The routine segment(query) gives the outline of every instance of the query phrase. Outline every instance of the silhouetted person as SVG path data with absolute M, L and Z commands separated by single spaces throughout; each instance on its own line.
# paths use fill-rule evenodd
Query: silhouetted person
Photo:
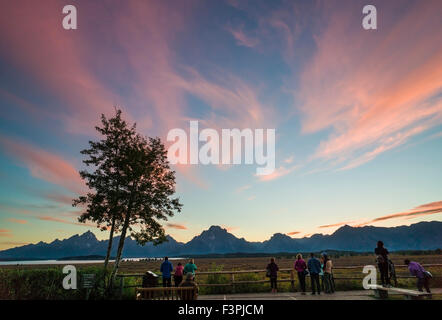
M 309 260 L 307 264 L 310 275 L 311 281 L 312 291 L 312 295 L 315 295 L 317 290 L 319 296 L 321 291 L 320 286 L 319 279 L 319 275 L 321 271 L 321 264 L 319 260 L 315 257 L 313 253 L 310 254 L 311 258 Z
M 185 291 L 181 292 L 181 299 L 184 300 L 195 300 L 197 299 L 198 291 L 198 287 L 194 279 L 193 273 L 189 272 L 186 275 L 186 280 L 180 283 L 179 287 L 191 287 L 195 288 L 194 295 L 190 295 L 188 294 L 190 293 Z
M 305 294 L 306 290 L 305 278 L 307 273 L 307 266 L 304 260 L 303 259 L 301 254 L 298 254 L 294 265 L 294 269 L 297 271 L 298 277 L 300 284 L 302 294 Z
M 403 262 L 407 265 L 411 275 L 415 276 L 417 279 L 417 287 L 419 291 L 423 292 L 423 286 L 429 294 L 430 293 L 431 293 L 429 286 L 430 275 L 428 273 L 418 262 L 411 261 L 407 259 Z
M 164 261 L 161 265 L 160 270 L 162 272 L 163 286 L 164 287 L 171 287 L 171 273 L 173 270 L 173 266 L 171 262 L 169 261 L 167 255 L 164 259 Z
M 195 263 L 194 264 L 194 259 L 190 259 L 188 263 L 184 266 L 184 270 L 183 271 L 184 275 L 187 275 L 188 273 L 192 273 L 193 277 L 195 277 L 195 273 L 197 269 L 197 267 Z
M 270 278 L 271 291 L 272 293 L 276 293 L 277 291 L 277 273 L 279 269 L 279 268 L 275 262 L 275 258 L 271 258 L 270 262 L 267 266 L 267 271 L 268 275 Z
M 182 281 L 183 279 L 183 272 L 184 268 L 180 262 L 179 262 L 176 268 L 175 269 L 174 278 L 175 286 L 178 287 Z
M 334 293 L 334 287 L 332 279 L 332 266 L 333 268 L 332 260 L 328 257 L 327 253 L 323 252 L 322 254 L 323 262 L 323 273 L 324 279 L 325 293 Z
M 378 240 L 377 245 L 377 246 L 374 251 L 377 256 L 376 260 L 378 265 L 379 270 L 381 275 L 381 282 L 383 286 L 387 286 L 389 287 L 391 286 L 390 281 L 388 263 L 388 256 L 389 252 L 388 251 L 384 246 L 383 242 Z

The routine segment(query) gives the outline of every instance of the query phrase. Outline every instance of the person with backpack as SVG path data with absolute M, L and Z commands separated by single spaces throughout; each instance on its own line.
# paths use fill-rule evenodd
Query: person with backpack
M 303 259 L 301 254 L 296 255 L 296 262 L 295 260 L 294 268 L 297 272 L 300 285 L 301 289 L 301 294 L 305 295 L 306 291 L 306 287 L 305 280 L 307 273 L 308 275 L 307 266 Z
M 377 246 L 374 251 L 377 256 L 376 260 L 378 265 L 379 270 L 381 275 L 381 280 L 382 286 L 391 287 L 389 274 L 388 259 L 389 261 L 388 256 L 389 252 L 385 247 L 384 249 L 384 244 L 382 241 L 378 241 Z
M 270 262 L 267 266 L 266 271 L 267 269 L 267 274 L 266 274 L 270 279 L 271 292 L 274 293 L 278 292 L 277 291 L 277 272 L 279 271 L 279 267 L 278 266 L 275 262 L 275 258 L 271 258 Z
M 411 261 L 409 259 L 405 259 L 404 263 L 407 265 L 411 275 L 416 277 L 417 279 L 417 287 L 420 292 L 423 292 L 423 287 L 426 289 L 427 293 L 431 293 L 429 286 L 429 281 L 432 277 L 431 273 L 430 273 L 423 268 L 422 265 L 417 262 Z
M 314 253 L 309 254 L 311 257 L 308 262 L 307 264 L 310 275 L 311 281 L 312 291 L 312 295 L 315 295 L 317 290 L 319 296 L 321 291 L 320 286 L 319 279 L 319 275 L 321 271 L 321 264 L 319 260 L 315 257 Z

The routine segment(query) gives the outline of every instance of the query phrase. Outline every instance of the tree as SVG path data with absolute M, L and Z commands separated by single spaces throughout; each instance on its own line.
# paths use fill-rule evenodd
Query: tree
M 166 240 L 165 232 L 159 221 L 166 220 L 181 210 L 182 205 L 177 198 L 173 198 L 175 191 L 175 172 L 170 169 L 167 159 L 167 153 L 164 146 L 159 138 L 147 138 L 137 133 L 135 124 L 129 128 L 126 122 L 121 119 L 121 110 L 117 110 L 114 118 L 108 119 L 102 114 L 102 127 L 95 127 L 105 138 L 97 142 L 89 141 L 90 148 L 82 151 L 88 158 L 83 161 L 88 167 L 92 165 L 94 169 L 93 173 L 84 170 L 79 173 L 86 181 L 89 188 L 95 191 L 79 198 L 74 205 L 87 204 L 87 209 L 78 220 L 84 222 L 88 220 L 94 221 L 103 228 L 110 228 L 110 242 L 113 236 L 113 232 L 121 232 L 116 258 L 109 284 L 112 285 L 120 264 L 125 240 L 128 232 L 139 244 L 143 245 L 148 242 L 152 242 L 156 245 Z M 107 261 L 110 254 L 111 241 L 108 248 Z

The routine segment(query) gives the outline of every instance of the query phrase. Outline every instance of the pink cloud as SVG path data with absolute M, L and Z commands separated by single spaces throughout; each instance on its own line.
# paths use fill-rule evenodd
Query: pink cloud
M 68 32 L 61 27 L 61 8 L 59 2 L 55 0 L 50 0 L 40 3 L 32 1 L 11 2 L 6 3 L 0 14 L 0 31 L 3 45 L 9 49 L 4 52 L 18 68 L 26 70 L 29 76 L 36 78 L 42 94 L 49 93 L 58 99 L 59 105 L 49 107 L 51 112 L 45 107 L 45 113 L 64 122 L 68 131 L 78 133 L 94 133 L 94 125 L 98 120 L 97 115 L 111 111 L 113 105 L 118 104 L 122 101 L 102 84 L 100 80 L 88 65 L 92 57 L 98 61 L 99 58 L 87 54 L 91 48 L 86 46 L 80 33 L 74 34 Z M 18 18 L 27 23 L 17 23 Z M 86 14 L 81 21 L 88 21 Z
M 185 225 L 181 224 L 171 223 L 167 223 L 166 226 L 168 228 L 176 229 L 181 230 L 186 230 L 188 229 Z
M 347 9 L 329 11 L 328 17 L 324 21 L 327 27 L 316 36 L 317 51 L 305 68 L 301 78 L 301 89 L 299 94 L 295 93 L 302 103 L 299 109 L 302 115 L 302 132 L 309 133 L 333 129 L 327 140 L 322 141 L 314 157 L 319 159 L 336 160 L 345 169 L 353 168 L 373 159 L 382 153 L 404 144 L 411 138 L 433 127 L 442 123 L 442 99 L 439 94 L 442 86 L 442 42 L 435 40 L 433 31 L 442 28 L 438 1 L 426 1 L 411 8 L 393 24 L 384 24 L 379 32 L 371 33 L 352 26 L 356 21 L 352 18 L 353 6 Z M 388 4 L 384 10 L 394 10 Z M 412 46 L 409 39 L 413 39 Z
M 213 67 L 204 75 L 198 71 L 180 64 L 176 56 L 176 43 L 179 35 L 190 27 L 193 18 L 195 1 L 171 5 L 160 1 L 125 1 L 124 6 L 117 6 L 118 14 L 109 10 L 102 11 L 102 7 L 92 2 L 82 3 L 82 10 L 90 14 L 81 16 L 82 26 L 73 33 L 62 29 L 60 4 L 55 0 L 49 0 L 42 3 L 23 1 L 19 5 L 10 1 L 0 13 L 0 24 L 1 44 L 6 48 L 5 55 L 17 68 L 26 71 L 30 78 L 34 80 L 42 95 L 50 95 L 58 101 L 51 106 L 37 106 L 37 110 L 42 108 L 47 116 L 63 123 L 66 130 L 71 133 L 95 135 L 93 128 L 97 123 L 100 113 L 111 114 L 114 105 L 122 105 L 128 121 L 137 120 L 138 128 L 164 137 L 168 130 L 185 125 L 189 108 L 187 101 L 189 95 L 199 98 L 207 104 L 208 114 L 207 123 L 222 127 L 263 127 L 262 123 L 272 118 L 271 107 L 260 102 L 259 91 L 254 86 L 229 72 L 217 70 Z M 185 178 L 200 185 L 206 184 L 192 170 L 176 167 Z M 7 98 L 27 110 L 35 107 L 10 92 L 2 92 Z M 124 100 L 119 94 L 122 84 L 131 92 Z M 17 24 L 18 17 L 27 22 Z M 124 106 L 131 107 L 129 113 Z M 95 20 L 101 20 L 98 27 Z M 38 29 L 38 37 L 34 34 Z
M 13 237 L 12 230 L 6 229 L 0 229 L 0 237 Z
M 8 218 L 7 220 L 14 223 L 22 224 L 26 224 L 29 222 L 26 220 L 22 219 Z
M 329 228 L 341 226 L 345 225 L 349 225 L 355 222 L 353 221 L 348 221 L 344 222 L 340 222 L 332 224 L 319 226 L 318 228 Z
M 75 222 L 59 218 L 50 216 L 37 216 L 39 217 L 35 217 L 40 220 L 54 222 L 66 224 L 83 226 L 90 227 L 96 227 L 96 225 L 88 223 L 85 223 Z
M 32 176 L 66 188 L 66 189 L 75 193 L 83 193 L 86 187 L 78 172 L 70 162 L 57 155 L 35 147 L 25 143 L 0 136 L 0 143 L 8 154 L 14 157 L 28 168 Z
M 402 218 L 406 219 L 415 218 L 426 215 L 430 215 L 440 213 L 442 212 L 442 201 L 439 201 L 421 205 L 415 208 L 408 211 L 396 213 L 379 217 L 374 219 L 367 222 L 362 223 L 356 226 L 358 227 L 386 220 Z
M 295 231 L 287 233 L 287 235 L 292 236 L 292 235 L 296 235 L 302 233 L 299 231 Z
M 13 242 L 9 241 L 2 241 L 4 242 L 0 242 L 0 244 L 10 246 L 19 246 L 29 244 L 29 242 L 17 242 L 11 241 Z
M 259 180 L 263 182 L 270 181 L 274 180 L 287 175 L 291 173 L 300 167 L 299 165 L 295 165 L 287 168 L 283 166 L 279 166 L 281 167 L 275 169 L 273 173 L 267 175 L 263 175 L 257 176 Z

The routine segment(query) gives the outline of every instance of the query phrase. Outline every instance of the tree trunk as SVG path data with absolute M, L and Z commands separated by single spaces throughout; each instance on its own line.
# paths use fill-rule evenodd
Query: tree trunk
M 111 253 L 112 245 L 113 241 L 113 237 L 115 225 L 115 217 L 113 214 L 112 218 L 112 222 L 109 239 L 108 244 L 108 245 L 104 266 L 105 271 L 107 271 L 107 269 Z
M 120 262 L 125 239 L 128 226 L 129 226 L 130 218 L 130 213 L 128 212 L 125 218 L 118 246 L 117 254 L 113 270 L 110 279 L 109 287 L 112 288 L 115 280 L 116 274 L 117 274 Z

